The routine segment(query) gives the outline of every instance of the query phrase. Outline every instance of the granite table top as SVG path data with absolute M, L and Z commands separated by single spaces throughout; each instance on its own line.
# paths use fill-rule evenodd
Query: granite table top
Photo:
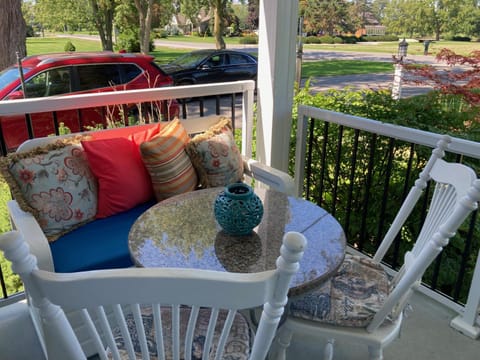
M 135 264 L 142 267 L 174 267 L 236 272 L 256 272 L 274 269 L 284 233 L 290 231 L 297 231 L 303 233 L 308 241 L 306 250 L 300 264 L 300 269 L 292 281 L 289 296 L 298 295 L 319 285 L 335 272 L 343 260 L 346 248 L 346 240 L 342 227 L 330 214 L 320 207 L 306 200 L 288 196 L 274 190 L 256 189 L 255 193 L 261 198 L 264 208 L 264 214 L 261 222 L 249 236 L 230 236 L 223 231 L 216 221 L 214 215 L 214 201 L 217 195 L 224 188 L 211 188 L 178 195 L 158 203 L 149 209 L 136 220 L 129 233 L 129 249 Z

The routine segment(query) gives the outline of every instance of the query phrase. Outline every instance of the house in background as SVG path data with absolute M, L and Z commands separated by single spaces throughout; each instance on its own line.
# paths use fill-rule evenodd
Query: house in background
M 196 18 L 196 25 L 189 18 L 182 14 L 174 14 L 170 22 L 164 29 L 171 34 L 177 35 L 175 34 L 189 35 L 195 31 L 201 34 L 205 33 L 209 27 L 210 21 L 212 17 L 211 11 L 206 11 L 205 9 L 201 9 Z
M 365 12 L 363 15 L 363 27 L 359 29 L 355 32 L 355 37 L 368 36 L 384 36 L 386 32 L 386 26 L 381 25 L 381 24 L 370 12 Z

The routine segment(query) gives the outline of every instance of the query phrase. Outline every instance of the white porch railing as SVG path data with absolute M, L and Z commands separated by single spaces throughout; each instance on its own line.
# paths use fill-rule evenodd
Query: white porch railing
M 35 99 L 4 101 L 0 102 L 0 116 L 58 110 L 141 102 L 188 98 L 202 96 L 241 93 L 242 154 L 251 157 L 252 145 L 253 110 L 254 96 L 254 82 L 250 81 L 239 82 L 189 86 L 185 86 L 106 93 Z M 296 187 L 298 194 L 302 193 L 304 175 L 308 119 L 316 119 L 371 133 L 382 135 L 433 148 L 440 135 L 384 123 L 376 121 L 305 106 L 300 106 L 298 114 L 298 125 L 295 170 Z M 480 261 L 477 257 L 477 263 L 466 306 L 451 301 L 437 293 L 424 288 L 425 292 L 433 298 L 447 305 L 459 313 L 458 317 L 452 322 L 452 326 L 472 337 L 478 336 L 480 329 L 478 310 L 480 299 Z M 454 138 L 449 151 L 480 160 L 480 147 L 479 143 Z
M 410 144 L 415 144 L 434 148 L 441 135 L 433 133 L 395 125 L 364 118 L 344 114 L 302 105 L 298 109 L 298 117 L 295 162 L 295 181 L 296 195 L 301 196 L 304 192 L 305 169 L 307 160 L 306 149 L 309 136 L 308 132 L 311 121 L 341 125 L 343 127 L 404 141 Z M 477 338 L 480 334 L 480 253 L 479 251 L 466 305 L 464 306 L 450 300 L 446 297 L 425 287 L 421 287 L 424 293 L 460 313 L 451 323 L 452 327 L 473 338 Z M 449 147 L 448 152 L 475 159 L 480 159 L 480 143 L 452 137 L 452 142 Z M 477 217 L 477 228 L 479 220 Z
M 39 113 L 73 109 L 79 109 L 126 104 L 130 104 L 161 101 L 165 100 L 202 97 L 229 95 L 239 93 L 241 94 L 241 107 L 242 127 L 251 129 L 253 125 L 253 109 L 255 82 L 250 80 L 244 81 L 183 86 L 154 88 L 135 90 L 109 92 L 94 94 L 86 94 L 66 96 L 55 96 L 44 98 L 40 98 L 0 101 L 0 117 L 11 115 Z M 247 138 L 246 132 L 242 132 L 242 150 L 247 152 L 242 154 L 250 157 L 252 146 L 251 139 Z

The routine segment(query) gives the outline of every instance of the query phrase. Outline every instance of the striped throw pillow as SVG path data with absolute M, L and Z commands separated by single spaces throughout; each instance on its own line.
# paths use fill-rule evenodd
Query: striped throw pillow
M 172 196 L 197 189 L 198 179 L 194 168 L 189 157 L 185 151 L 185 147 L 189 140 L 189 136 L 178 118 L 176 118 L 161 129 L 159 134 L 152 138 L 150 141 L 144 142 L 140 145 L 140 150 L 143 161 L 150 175 L 157 202 Z

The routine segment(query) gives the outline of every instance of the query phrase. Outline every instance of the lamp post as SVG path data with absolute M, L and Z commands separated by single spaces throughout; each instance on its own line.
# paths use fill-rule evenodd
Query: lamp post
M 392 99 L 401 99 L 401 85 L 403 73 L 403 59 L 407 56 L 408 42 L 404 39 L 398 44 L 398 58 L 396 58 L 394 78 L 392 88 Z
M 303 17 L 301 17 L 303 16 L 299 17 L 298 26 L 298 33 L 297 37 L 298 41 L 297 45 L 296 62 L 296 74 L 295 78 L 297 83 L 298 88 L 300 88 L 301 80 L 301 71 L 303 52 Z

